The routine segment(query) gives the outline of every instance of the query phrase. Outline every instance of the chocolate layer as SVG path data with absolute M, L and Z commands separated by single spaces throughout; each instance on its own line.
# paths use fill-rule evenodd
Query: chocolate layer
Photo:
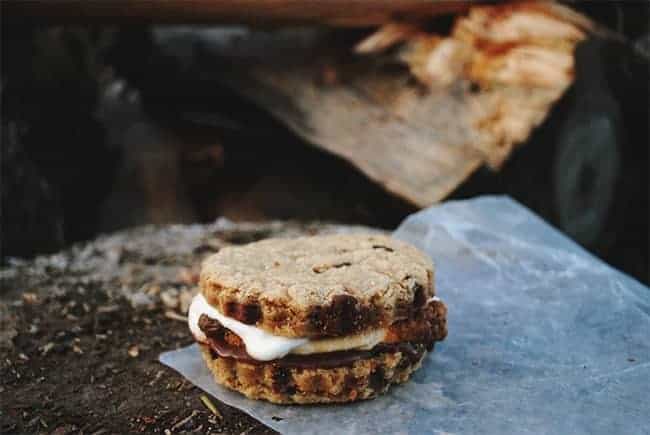
M 239 361 L 257 365 L 271 363 L 275 364 L 281 367 L 294 368 L 313 368 L 317 367 L 330 368 L 350 365 L 360 359 L 368 358 L 383 352 L 401 352 L 411 361 L 418 360 L 421 356 L 425 349 L 431 351 L 435 340 L 431 339 L 425 342 L 417 342 L 409 341 L 393 343 L 381 343 L 370 350 L 354 350 L 331 352 L 306 355 L 288 355 L 280 359 L 269 361 L 261 361 L 253 359 L 247 352 L 240 339 L 216 320 L 202 314 L 199 320 L 199 327 L 206 334 L 213 358 L 233 358 Z
M 323 353 L 307 355 L 288 355 L 280 359 L 269 361 L 261 361 L 253 359 L 246 353 L 245 349 L 229 346 L 208 338 L 212 359 L 220 358 L 235 359 L 240 362 L 256 365 L 273 364 L 279 367 L 288 368 L 301 368 L 305 369 L 318 368 L 332 368 L 352 365 L 356 361 L 372 357 L 382 353 L 388 353 L 401 352 L 409 363 L 413 363 L 419 360 L 425 350 L 432 350 L 434 344 L 414 343 L 408 342 L 385 344 L 380 344 L 369 350 L 355 350 Z

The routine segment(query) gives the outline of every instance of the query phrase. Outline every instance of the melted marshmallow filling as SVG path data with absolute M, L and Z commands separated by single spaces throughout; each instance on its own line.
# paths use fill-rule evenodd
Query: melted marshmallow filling
M 207 302 L 203 295 L 199 293 L 194 298 L 189 309 L 188 318 L 189 328 L 198 342 L 207 342 L 207 337 L 199 327 L 198 323 L 201 315 L 206 315 L 212 319 L 216 320 L 241 338 L 249 355 L 254 359 L 261 361 L 267 361 L 281 358 L 289 354 L 297 354 L 302 355 L 349 350 L 366 350 L 371 349 L 385 339 L 386 329 L 379 329 L 361 334 L 351 336 L 312 340 L 305 338 L 292 338 L 275 335 L 254 326 L 245 324 L 229 317 L 225 316 Z

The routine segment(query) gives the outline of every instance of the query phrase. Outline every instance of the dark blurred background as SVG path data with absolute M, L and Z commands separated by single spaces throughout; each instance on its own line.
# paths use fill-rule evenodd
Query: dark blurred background
M 234 220 L 284 219 L 338 221 L 391 229 L 418 208 L 383 189 L 346 161 L 306 143 L 263 110 L 202 74 L 200 65 L 186 64 L 170 55 L 148 26 L 50 26 L 13 19 L 2 13 L 2 38 L 1 99 L 2 103 L 1 220 L 0 247 L 3 261 L 57 251 L 78 241 L 91 239 L 102 233 L 142 224 L 209 222 L 222 215 Z M 525 204 L 609 263 L 645 282 L 649 283 L 648 188 L 648 109 L 650 104 L 648 63 L 650 48 L 647 3 L 588 2 L 574 7 L 625 38 L 626 51 L 605 42 L 583 44 L 577 51 L 577 80 L 526 144 L 518 149 L 499 172 L 481 169 L 466 180 L 448 199 L 466 198 L 485 193 L 507 193 Z M 575 187 L 564 194 L 552 191 L 552 179 L 559 176 Z M 575 155 L 572 143 L 593 143 L 597 153 Z M 574 167 L 584 168 L 572 175 Z

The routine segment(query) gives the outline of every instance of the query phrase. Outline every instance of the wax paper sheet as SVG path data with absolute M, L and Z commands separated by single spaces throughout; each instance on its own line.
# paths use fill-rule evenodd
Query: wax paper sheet
M 449 307 L 449 335 L 426 360 L 424 365 L 407 384 L 393 388 L 389 394 L 372 401 L 340 406 L 280 406 L 249 400 L 214 384 L 195 346 L 161 355 L 161 361 L 183 374 L 188 379 L 223 402 L 243 410 L 270 427 L 286 434 L 462 433 L 515 434 L 621 434 L 650 433 L 650 289 L 596 259 L 518 203 L 506 197 L 483 197 L 471 200 L 450 202 L 424 210 L 407 218 L 393 236 L 412 242 L 427 252 L 436 263 L 436 291 Z

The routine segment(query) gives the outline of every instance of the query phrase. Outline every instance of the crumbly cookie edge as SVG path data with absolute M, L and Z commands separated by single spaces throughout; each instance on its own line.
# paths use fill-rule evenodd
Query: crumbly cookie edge
M 253 364 L 238 361 L 232 358 L 213 357 L 208 345 L 200 344 L 202 356 L 213 376 L 215 382 L 227 388 L 238 392 L 251 399 L 263 400 L 278 404 L 311 404 L 342 403 L 372 399 L 386 392 L 394 385 L 406 382 L 414 371 L 420 367 L 428 352 L 424 349 L 417 359 L 411 358 L 399 351 L 383 353 L 356 361 L 351 365 L 332 368 L 282 368 L 273 363 Z

